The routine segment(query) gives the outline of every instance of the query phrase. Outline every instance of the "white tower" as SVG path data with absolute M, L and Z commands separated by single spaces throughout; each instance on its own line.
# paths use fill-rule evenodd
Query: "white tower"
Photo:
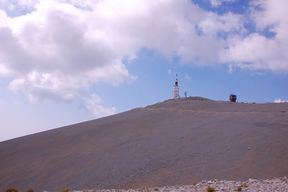
M 176 79 L 175 83 L 173 87 L 173 99 L 177 99 L 180 98 L 179 93 L 179 88 L 178 81 L 177 77 L 178 79 L 178 74 L 176 74 Z

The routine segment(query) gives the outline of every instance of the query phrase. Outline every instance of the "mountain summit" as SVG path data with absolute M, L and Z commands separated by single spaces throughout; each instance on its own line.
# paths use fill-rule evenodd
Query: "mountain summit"
M 37 191 L 59 191 L 64 188 L 69 188 L 77 190 L 84 189 L 127 188 L 139 188 L 172 185 L 190 184 L 205 179 L 246 180 L 250 178 L 261 179 L 288 176 L 288 170 L 287 162 L 288 156 L 288 103 L 246 104 L 211 100 L 199 97 L 188 97 L 190 98 L 169 100 L 142 108 L 138 108 L 111 116 L 47 131 L 6 141 L 0 143 L 0 191 L 13 186 L 23 191 L 33 188 Z

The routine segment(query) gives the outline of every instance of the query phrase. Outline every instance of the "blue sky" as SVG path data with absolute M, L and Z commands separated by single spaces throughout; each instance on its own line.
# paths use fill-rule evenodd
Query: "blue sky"
M 288 102 L 288 1 L 280 0 L 157 0 L 150 1 L 144 0 L 97 0 L 24 0 L 14 1 L 0 0 L 0 141 L 111 115 L 139 107 L 143 107 L 172 98 L 172 90 L 176 74 L 178 74 L 180 90 L 180 96 L 184 97 L 184 91 L 189 96 L 199 96 L 215 100 L 227 101 L 230 94 L 236 94 L 239 102 L 251 103 Z

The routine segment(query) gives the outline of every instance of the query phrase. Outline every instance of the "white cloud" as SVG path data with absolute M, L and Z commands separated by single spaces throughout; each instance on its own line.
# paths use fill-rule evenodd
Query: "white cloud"
M 9 10 L 13 10 L 14 8 L 13 4 L 9 1 L 5 0 L 0 0 L 0 8 L 3 9 Z
M 30 100 L 34 102 L 45 100 L 67 101 L 72 100 L 82 92 L 87 91 L 87 83 L 83 79 L 81 83 L 81 78 L 73 78 L 69 76 L 67 77 L 60 75 L 48 73 L 41 73 L 36 71 L 32 71 L 26 77 L 22 78 L 18 78 L 14 80 L 10 83 L 10 88 L 15 91 L 21 90 L 28 95 Z
M 287 14 L 282 1 L 262 0 L 256 1 L 262 9 L 253 9 L 250 16 L 256 24 L 258 31 L 268 28 L 276 34 L 275 38 L 269 38 L 257 33 L 249 34 L 244 27 L 245 20 L 244 16 L 229 13 L 222 15 L 206 11 L 186 0 L 158 0 L 152 1 L 140 0 L 136 1 L 126 0 L 119 1 L 115 0 L 84 1 L 76 0 L 34 0 L 26 1 L 22 0 L 12 4 L 6 1 L 0 0 L 0 7 L 7 12 L 0 10 L 0 75 L 12 78 L 10 88 L 15 91 L 22 91 L 27 94 L 31 101 L 53 100 L 58 101 L 68 101 L 81 97 L 86 94 L 92 85 L 102 82 L 116 86 L 128 81 L 135 80 L 135 76 L 131 75 L 122 61 L 125 58 L 130 61 L 137 58 L 137 54 L 143 47 L 154 50 L 168 58 L 179 57 L 181 63 L 203 66 L 224 63 L 232 70 L 236 67 L 255 69 L 266 69 L 276 71 L 288 71 L 287 59 L 288 45 L 288 38 L 287 33 L 288 27 Z M 6 16 L 13 10 L 20 10 L 22 16 L 12 17 Z M 216 0 L 210 0 L 213 6 L 219 6 L 223 1 Z
M 274 102 L 277 103 L 283 103 L 288 102 L 288 100 L 275 99 Z
M 210 0 L 211 5 L 215 7 L 219 6 L 220 5 L 224 2 L 232 2 L 236 0 Z
M 279 41 L 272 39 L 267 38 L 256 33 L 254 33 L 244 38 L 235 37 L 230 39 L 230 44 L 229 48 L 223 53 L 222 62 L 232 62 L 236 66 L 243 68 L 258 69 L 269 69 L 275 71 L 288 71 L 288 67 L 286 61 L 288 57 L 285 53 L 286 49 L 288 52 L 288 46 Z
M 90 12 L 79 9 L 70 4 L 51 1 L 42 1 L 34 7 L 37 7 L 36 11 L 20 17 L 12 18 L 6 18 L 7 26 L 0 28 L 0 37 L 1 41 L 0 50 L 0 75 L 11 76 L 15 78 L 10 84 L 11 88 L 16 91 L 21 90 L 28 95 L 31 101 L 52 100 L 71 100 L 87 91 L 91 83 L 100 82 L 105 82 L 113 85 L 117 85 L 135 77 L 130 75 L 128 71 L 121 61 L 123 54 L 116 52 L 106 39 L 101 36 L 96 34 L 100 32 L 106 33 L 96 25 L 93 31 L 89 31 L 93 24 L 85 21 L 91 17 Z
M 99 104 L 103 102 L 101 98 L 97 95 L 96 94 L 92 94 L 90 99 L 88 98 L 83 98 L 83 99 L 85 102 L 86 108 L 91 111 L 94 115 L 98 117 L 102 117 L 112 115 L 116 113 L 116 109 L 114 107 L 110 108 L 105 108 Z
M 8 17 L 2 12 L 1 16 L 5 20 L 1 23 L 0 34 L 0 74 L 14 78 L 9 87 L 15 91 L 20 90 L 27 94 L 31 101 L 53 100 L 60 101 L 71 100 L 86 92 L 92 84 L 102 81 L 114 85 L 118 85 L 128 80 L 137 79 L 132 76 L 121 61 L 125 57 L 129 59 L 137 58 L 137 52 L 143 47 L 151 48 L 170 58 L 175 54 L 181 58 L 183 62 L 193 61 L 195 64 L 206 65 L 217 59 L 217 50 L 221 49 L 223 42 L 213 38 L 212 30 L 207 31 L 208 26 L 200 26 L 206 36 L 199 37 L 194 29 L 196 23 L 214 18 L 211 13 L 207 13 L 198 7 L 185 0 L 177 1 L 155 1 L 151 2 L 143 1 L 100 1 L 96 4 L 89 1 L 59 1 L 46 0 L 42 1 L 30 1 L 25 5 L 34 8 L 31 13 L 13 18 Z M 207 49 L 211 52 L 210 57 L 205 56 Z M 24 6 L 24 1 L 14 5 L 17 6 Z
M 288 1 L 275 0 L 258 0 L 254 1 L 253 5 L 257 5 L 257 9 L 252 9 L 251 17 L 256 25 L 257 32 L 245 36 L 241 35 L 236 35 L 228 39 L 227 44 L 228 48 L 221 53 L 220 62 L 229 63 L 234 66 L 243 68 L 271 70 L 277 72 L 288 72 L 288 62 L 287 64 L 288 57 L 286 53 L 288 52 L 288 37 L 287 33 L 288 27 L 288 13 L 286 9 L 288 5 Z M 263 30 L 267 30 L 274 33 L 276 37 L 271 37 L 263 35 Z

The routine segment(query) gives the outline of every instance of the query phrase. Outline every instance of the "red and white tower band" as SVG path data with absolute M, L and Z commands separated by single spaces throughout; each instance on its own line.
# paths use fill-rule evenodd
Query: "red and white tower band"
M 176 79 L 175 83 L 173 87 L 173 99 L 177 99 L 180 98 L 179 93 L 178 77 L 178 74 L 176 74 Z

